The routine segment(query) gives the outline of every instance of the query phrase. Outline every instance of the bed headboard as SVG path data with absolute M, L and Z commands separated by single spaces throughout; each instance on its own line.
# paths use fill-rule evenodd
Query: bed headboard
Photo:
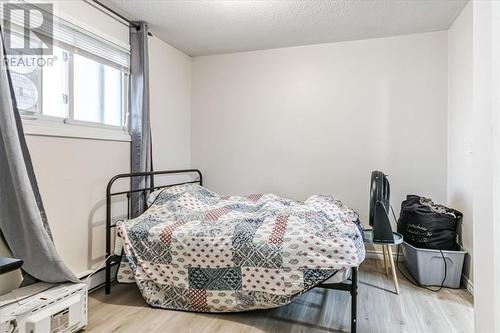
M 179 170 L 170 170 L 119 174 L 113 177 L 108 183 L 106 191 L 106 252 L 105 256 L 106 260 L 106 277 L 105 288 L 106 294 L 109 294 L 111 282 L 111 265 L 117 263 L 121 260 L 121 256 L 112 255 L 111 244 L 111 231 L 116 225 L 112 220 L 112 198 L 119 196 L 126 196 L 127 200 L 127 219 L 130 219 L 131 213 L 131 198 L 132 194 L 139 194 L 144 203 L 144 207 L 146 207 L 147 198 L 149 193 L 155 190 L 166 188 L 178 185 L 197 183 L 203 186 L 203 179 L 201 171 L 197 169 L 183 169 Z M 167 175 L 194 175 L 198 177 L 195 180 L 172 183 L 168 183 L 161 185 L 156 185 L 162 182 L 157 181 L 156 177 Z M 151 185 L 147 187 L 135 189 L 131 189 L 132 180 L 139 177 L 151 177 Z M 121 179 L 129 179 L 129 190 L 113 192 L 113 186 L 116 181 Z

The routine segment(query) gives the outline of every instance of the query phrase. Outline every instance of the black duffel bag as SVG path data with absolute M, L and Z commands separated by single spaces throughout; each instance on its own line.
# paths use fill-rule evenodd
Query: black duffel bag
M 402 234 L 406 242 L 416 247 L 421 248 L 440 250 L 458 250 L 459 247 L 456 241 L 456 233 L 458 224 L 461 222 L 463 216 L 461 212 L 441 205 L 434 204 L 431 199 L 426 198 L 415 195 L 408 195 L 406 200 L 402 202 L 400 216 L 397 226 L 398 232 Z

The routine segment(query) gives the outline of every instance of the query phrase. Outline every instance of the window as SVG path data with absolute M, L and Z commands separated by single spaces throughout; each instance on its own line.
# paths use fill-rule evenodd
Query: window
M 117 45 L 59 18 L 54 17 L 54 24 L 50 36 L 53 45 L 51 54 L 43 55 L 18 54 L 9 56 L 9 65 L 17 106 L 27 127 L 43 124 L 53 128 L 64 128 L 65 136 L 72 136 L 70 132 L 83 128 L 89 134 L 94 126 L 94 132 L 101 130 L 114 130 L 128 136 L 127 123 L 128 89 L 128 73 L 129 51 L 122 46 Z M 22 31 L 20 22 L 14 32 L 9 31 L 12 45 L 23 45 L 23 37 L 18 31 Z M 11 22 L 12 26 L 16 27 L 16 22 Z M 32 61 L 41 59 L 45 61 Z
M 73 76 L 74 98 L 74 120 L 100 123 L 113 126 L 123 126 L 124 94 L 123 95 L 124 83 L 124 74 L 117 69 L 100 63 L 80 55 L 74 55 L 73 62 L 74 69 Z
M 103 125 L 121 128 L 125 127 L 127 74 L 120 70 L 82 55 L 76 54 L 62 48 L 53 46 L 53 60 L 51 64 L 26 70 L 22 67 L 12 67 L 12 80 L 19 110 L 23 115 L 40 117 L 55 117 L 64 119 L 68 123 L 94 125 Z

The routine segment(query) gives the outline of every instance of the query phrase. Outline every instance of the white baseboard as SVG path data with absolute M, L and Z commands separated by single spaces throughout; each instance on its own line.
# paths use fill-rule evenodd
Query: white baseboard
M 366 255 L 366 259 L 372 259 L 383 260 L 383 253 L 382 251 L 372 250 L 367 250 L 365 251 Z M 405 261 L 405 259 L 401 252 L 399 258 L 400 263 Z M 397 259 L 397 251 L 393 251 L 393 258 L 395 262 Z
M 97 289 L 103 286 L 105 282 L 105 270 L 106 269 L 102 268 L 92 275 L 89 280 L 88 284 L 88 288 L 89 292 L 94 291 L 94 289 Z M 116 273 L 119 265 L 118 264 L 114 264 L 111 268 L 111 280 L 114 281 L 115 279 Z M 85 276 L 79 276 L 83 282 L 85 282 L 88 275 L 92 272 L 89 272 L 89 274 L 85 274 Z
M 474 285 L 472 281 L 467 277 L 463 274 L 462 275 L 462 285 L 464 285 L 469 292 L 470 294 L 474 296 Z

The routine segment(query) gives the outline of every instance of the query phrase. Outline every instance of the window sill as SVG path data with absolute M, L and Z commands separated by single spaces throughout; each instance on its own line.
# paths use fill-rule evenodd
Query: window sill
M 72 124 L 49 120 L 39 119 L 23 119 L 22 122 L 25 135 L 32 136 L 43 136 L 69 138 L 111 141 L 131 142 L 131 136 L 127 133 L 119 129 L 113 129 L 97 126 L 87 126 Z

